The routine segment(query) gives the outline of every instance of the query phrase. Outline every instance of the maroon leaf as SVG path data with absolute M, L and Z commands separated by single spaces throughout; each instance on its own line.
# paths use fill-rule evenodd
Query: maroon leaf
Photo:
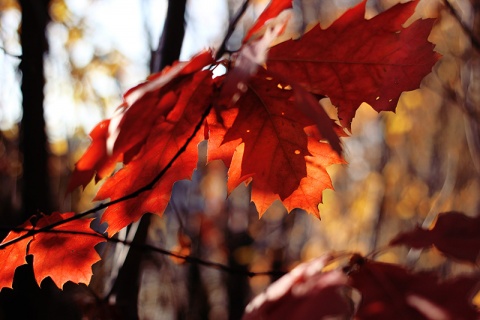
M 476 262 L 480 252 L 480 217 L 472 218 L 458 212 L 447 212 L 439 215 L 434 227 L 430 230 L 426 230 L 418 227 L 412 231 L 400 234 L 391 241 L 389 245 L 404 245 L 416 248 L 427 248 L 433 245 L 444 254 L 448 256 L 459 260 L 468 261 L 474 263 Z
M 480 280 L 479 275 L 458 277 L 442 282 L 432 273 L 413 273 L 397 265 L 363 260 L 350 274 L 350 285 L 359 290 L 363 297 L 356 315 L 357 319 L 379 320 L 388 319 L 430 319 L 434 320 L 445 319 L 477 319 L 479 315 L 478 311 L 471 301 L 477 291 Z
M 291 319 L 314 320 L 326 317 L 345 319 L 351 317 L 353 313 L 352 304 L 346 293 L 347 291 L 347 278 L 344 273 L 338 270 L 322 272 L 322 270 L 331 258 L 328 254 L 312 261 L 301 264 L 267 288 L 265 292 L 259 295 L 248 304 L 243 320 L 252 320 L 257 319 L 272 320 Z

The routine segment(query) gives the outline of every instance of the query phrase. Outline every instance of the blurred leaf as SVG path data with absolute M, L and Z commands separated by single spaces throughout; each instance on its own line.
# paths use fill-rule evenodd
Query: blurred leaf
M 439 214 L 438 218 L 433 228 L 428 230 L 417 227 L 414 230 L 400 234 L 391 241 L 390 245 L 394 246 L 399 245 L 404 245 L 415 248 L 427 248 L 433 245 L 444 254 L 453 258 L 474 263 L 477 261 L 480 251 L 480 217 L 470 217 L 458 212 L 448 212 Z
M 372 320 L 379 319 L 429 319 L 433 320 L 464 319 L 478 319 L 479 313 L 472 303 L 473 296 L 477 292 L 480 279 L 479 275 L 457 277 L 443 282 L 439 281 L 438 277 L 432 273 L 413 273 L 397 265 L 377 262 L 362 259 L 360 264 L 356 264 L 350 275 L 350 284 L 361 292 L 362 299 L 356 314 L 356 319 L 367 319 Z
M 353 307 L 348 295 L 347 278 L 344 273 L 338 270 L 323 272 L 323 268 L 331 261 L 331 255 L 325 255 L 312 261 L 300 264 L 290 272 L 269 286 L 264 293 L 262 293 L 256 297 L 247 305 L 243 320 L 250 320 L 259 319 L 270 320 L 295 319 L 310 320 L 339 318 L 344 319 L 350 318 L 353 314 Z

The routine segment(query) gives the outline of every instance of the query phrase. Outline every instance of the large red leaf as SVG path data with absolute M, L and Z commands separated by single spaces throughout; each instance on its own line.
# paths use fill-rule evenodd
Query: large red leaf
M 261 216 L 274 200 L 281 199 L 289 211 L 295 208 L 301 208 L 319 217 L 318 204 L 321 200 L 323 189 L 332 188 L 331 181 L 325 169 L 329 165 L 342 162 L 341 158 L 334 152 L 328 144 L 319 141 L 322 137 L 315 126 L 315 121 L 297 110 L 293 89 L 281 84 L 262 69 L 249 82 L 247 90 L 237 102 L 236 107 L 228 108 L 222 112 L 222 125 L 213 122 L 209 124 L 210 131 L 209 160 L 222 159 L 229 168 L 229 190 L 252 177 L 252 198 Z M 218 138 L 224 135 L 223 141 Z M 317 109 L 321 107 L 317 102 Z
M 0 249 L 0 261 L 2 261 L 0 264 L 0 288 L 12 288 L 13 279 L 16 268 L 27 263 L 25 258 L 26 256 L 26 249 L 28 244 L 31 240 L 31 238 L 27 238 L 17 242 L 14 244 Z M 0 245 L 2 245 L 27 234 L 28 231 L 11 231 L 3 241 Z M 19 230 L 27 229 L 33 229 L 30 221 L 26 221 L 25 223 L 19 226 Z
M 172 67 L 168 67 L 160 72 L 149 77 L 148 81 L 137 86 L 129 90 L 125 95 L 127 110 L 121 114 L 118 127 L 111 129 L 113 137 L 111 137 L 109 142 L 114 143 L 113 153 L 126 153 L 132 150 L 138 152 L 140 149 L 139 145 L 143 145 L 157 123 L 166 119 L 168 115 L 176 105 L 178 98 L 178 88 L 184 86 L 189 86 L 191 76 L 199 71 L 213 61 L 211 52 L 206 51 L 194 57 L 189 62 L 177 62 Z M 134 154 L 130 154 L 126 162 L 132 158 Z
M 177 152 L 183 147 L 199 122 L 211 102 L 213 89 L 212 71 L 205 70 L 186 76 L 166 94 L 176 96 L 175 105 L 170 108 L 167 114 L 156 114 L 152 111 L 154 119 L 153 123 L 144 134 L 145 140 L 141 149 L 134 159 L 129 162 L 111 178 L 107 179 L 97 194 L 96 199 L 101 200 L 109 198 L 115 200 L 140 189 L 151 182 L 153 178 L 159 174 L 174 157 Z M 137 220 L 146 212 L 162 214 L 168 203 L 173 185 L 177 181 L 190 178 L 197 163 L 197 145 L 203 138 L 203 131 L 199 130 L 184 152 L 179 156 L 152 189 L 144 192 L 131 199 L 111 205 L 107 209 L 103 215 L 102 222 L 108 222 L 108 233 L 114 234 L 132 222 Z M 137 143 L 138 137 L 121 139 L 122 133 L 126 136 L 133 136 L 136 131 L 124 129 L 120 124 L 120 135 L 115 147 L 124 150 L 122 146 Z M 147 103 L 143 107 L 142 113 L 148 114 L 153 106 Z M 160 90 L 156 95 L 162 95 L 164 90 Z M 127 112 L 124 118 L 133 116 Z
M 328 318 L 337 319 L 349 319 L 353 314 L 353 308 L 352 303 L 347 295 L 347 277 L 339 270 L 324 272 L 322 270 L 332 257 L 326 255 L 309 262 L 301 264 L 267 288 L 265 292 L 259 295 L 247 305 L 243 320 L 250 320 L 259 319 L 270 320 L 293 319 L 311 320 Z
M 461 213 L 455 212 L 440 213 L 433 228 L 428 230 L 418 227 L 411 231 L 400 234 L 391 241 L 389 245 L 406 245 L 415 248 L 427 248 L 433 245 L 440 251 L 449 257 L 474 263 L 477 261 L 480 253 L 480 217 L 469 217 Z
M 356 319 L 430 319 L 434 320 L 441 319 L 478 319 L 479 314 L 472 302 L 472 298 L 477 291 L 480 280 L 479 276 L 464 276 L 455 278 L 442 282 L 433 273 L 412 273 L 399 266 L 390 264 L 370 261 L 363 261 L 363 263 L 357 266 L 350 275 L 352 286 L 360 291 L 362 299 L 356 315 Z
M 76 219 L 59 225 L 16 242 L 1 249 L 0 256 L 3 262 L 0 268 L 0 288 L 6 287 L 11 289 L 15 270 L 19 266 L 26 264 L 25 258 L 27 254 L 33 254 L 33 268 L 36 279 L 39 285 L 43 279 L 49 276 L 60 289 L 68 281 L 89 284 L 92 274 L 92 265 L 101 259 L 93 247 L 106 240 L 91 230 L 89 226 L 92 219 Z M 3 241 L 2 245 L 27 234 L 28 230 L 39 229 L 57 223 L 74 216 L 74 213 L 54 213 L 50 216 L 42 215 L 38 220 L 34 229 L 29 220 L 18 228 L 26 230 L 18 232 L 12 230 Z
M 53 232 L 41 232 L 35 235 L 30 244 L 28 253 L 33 255 L 33 267 L 36 281 L 40 284 L 43 279 L 50 276 L 55 284 L 60 288 L 68 281 L 89 284 L 92 274 L 92 265 L 101 259 L 93 246 L 106 240 L 91 230 L 90 224 L 93 219 L 77 219 L 60 225 L 52 229 Z M 43 216 L 37 223 L 37 228 L 42 228 L 72 217 L 75 213 L 54 213 L 49 216 Z
M 196 56 L 187 62 L 178 62 L 172 66 L 166 68 L 161 72 L 150 76 L 148 80 L 127 91 L 124 96 L 125 101 L 113 118 L 102 121 L 90 133 L 92 143 L 85 153 L 76 164 L 68 188 L 68 192 L 81 185 L 86 186 L 95 175 L 97 181 L 108 177 L 113 171 L 118 161 L 129 162 L 139 151 L 156 123 L 164 120 L 174 106 L 178 98 L 173 90 L 183 85 L 184 82 L 189 83 L 191 75 L 212 62 L 211 52 L 206 51 Z
M 328 96 L 338 108 L 341 121 L 345 127 L 349 127 L 356 110 L 362 102 L 368 102 L 376 111 L 394 110 L 402 92 L 418 88 L 421 81 L 431 70 L 440 55 L 433 52 L 433 45 L 426 41 L 435 19 L 418 20 L 405 29 L 401 26 L 412 14 L 418 1 L 399 4 L 369 20 L 364 19 L 366 1 L 364 1 L 348 11 L 324 31 L 318 25 L 298 40 L 289 40 L 271 48 L 267 61 L 267 68 L 281 74 L 287 75 L 291 80 L 299 83 L 312 93 Z

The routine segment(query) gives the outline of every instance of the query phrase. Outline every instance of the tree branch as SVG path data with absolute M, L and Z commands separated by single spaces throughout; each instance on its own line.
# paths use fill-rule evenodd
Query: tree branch
M 183 255 L 179 253 L 147 244 L 137 244 L 132 241 L 117 239 L 119 238 L 112 238 L 100 233 L 92 231 L 93 232 L 88 232 L 73 230 L 57 230 L 53 229 L 45 230 L 38 229 L 37 233 L 41 232 L 45 233 L 64 234 L 78 235 L 101 238 L 109 242 L 118 243 L 129 246 L 136 249 L 143 250 L 147 250 L 183 260 L 189 263 L 193 263 L 225 272 L 249 277 L 264 276 L 277 276 L 279 277 L 287 273 L 283 271 L 273 270 L 257 272 L 249 271 L 242 269 L 233 268 L 227 265 L 220 263 L 202 259 L 191 255 Z M 24 228 L 15 228 L 8 230 L 17 232 L 30 231 L 32 229 Z M 7 229 L 1 227 L 0 229 Z
M 158 48 L 152 54 L 151 64 L 150 68 L 152 72 L 157 72 L 170 65 L 179 58 L 185 33 L 185 20 L 184 18 L 187 0 L 169 0 L 168 3 L 167 13 L 162 34 L 160 37 Z
M 245 12 L 249 4 L 249 0 L 245 0 L 245 1 L 240 9 L 230 23 L 226 34 L 215 56 L 215 60 L 219 60 L 223 55 L 226 51 L 226 45 L 228 40 L 229 40 L 235 29 L 237 24 Z

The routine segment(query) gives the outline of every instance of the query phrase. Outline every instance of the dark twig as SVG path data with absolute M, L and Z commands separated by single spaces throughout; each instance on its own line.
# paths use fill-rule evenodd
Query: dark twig
M 243 4 L 240 9 L 234 17 L 230 23 L 226 34 L 216 54 L 215 59 L 216 60 L 220 59 L 227 51 L 226 49 L 226 45 L 231 36 L 235 30 L 237 24 L 245 12 L 249 4 L 249 0 L 245 0 Z
M 212 268 L 232 274 L 244 275 L 248 277 L 263 276 L 282 276 L 287 272 L 273 270 L 260 272 L 246 271 L 242 269 L 233 268 L 227 265 L 216 262 L 206 260 L 196 257 L 188 255 L 183 255 L 172 251 L 146 244 L 137 244 L 131 241 L 118 239 L 119 238 L 111 238 L 105 235 L 95 232 L 88 232 L 73 230 L 57 230 L 53 229 L 45 230 L 38 229 L 39 232 L 48 233 L 62 234 L 79 235 L 100 238 L 110 242 L 123 244 L 139 250 L 147 250 L 183 260 L 187 262 L 192 263 Z M 17 232 L 30 231 L 32 230 L 28 228 L 16 228 L 8 230 Z M 0 229 L 6 229 L 1 227 L 0 227 Z

